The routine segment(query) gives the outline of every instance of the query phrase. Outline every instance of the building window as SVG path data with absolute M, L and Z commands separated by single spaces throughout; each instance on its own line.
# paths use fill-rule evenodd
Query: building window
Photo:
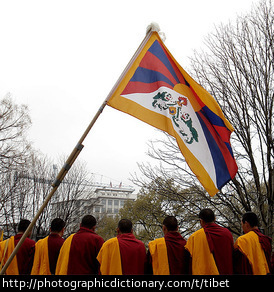
M 113 213 L 112 209 L 113 201 L 114 200 L 108 199 L 107 208 L 107 213 Z
M 106 199 L 102 199 L 101 201 L 102 207 L 101 212 L 104 213 L 106 212 Z
M 119 210 L 119 200 L 115 199 L 114 202 L 114 213 L 117 214 Z

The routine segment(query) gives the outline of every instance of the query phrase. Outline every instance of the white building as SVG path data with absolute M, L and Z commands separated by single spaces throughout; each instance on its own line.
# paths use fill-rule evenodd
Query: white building
M 115 185 L 109 184 L 97 183 L 95 184 L 84 184 L 89 187 L 81 195 L 72 197 L 68 200 L 60 200 L 60 197 L 56 196 L 51 203 L 51 218 L 59 217 L 64 219 L 69 226 L 67 231 L 70 232 L 77 230 L 78 227 L 83 216 L 89 214 L 94 216 L 98 220 L 105 216 L 114 218 L 118 213 L 120 209 L 124 206 L 125 202 L 129 200 L 133 201 L 137 199 L 137 195 L 133 193 L 135 189 L 130 186 Z
M 109 217 L 114 217 L 118 214 L 119 210 L 123 207 L 126 201 L 131 200 L 133 201 L 137 199 L 137 195 L 132 193 L 135 191 L 132 187 L 113 186 L 109 185 L 110 186 L 102 185 L 97 185 L 94 191 L 94 200 L 93 213 L 95 217 L 99 219 L 105 215 Z

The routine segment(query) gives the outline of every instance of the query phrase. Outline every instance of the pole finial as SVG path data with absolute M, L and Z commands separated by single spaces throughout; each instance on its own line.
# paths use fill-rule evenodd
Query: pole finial
M 154 22 L 153 22 L 147 26 L 146 33 L 149 33 L 151 31 L 155 31 L 159 33 L 160 31 L 160 27 L 158 23 Z
M 155 32 L 154 31 L 158 33 L 162 40 L 164 42 L 166 39 L 165 33 L 160 31 L 160 27 L 158 23 L 154 22 L 151 23 L 151 24 L 147 26 L 146 33 L 147 34 L 151 32 Z

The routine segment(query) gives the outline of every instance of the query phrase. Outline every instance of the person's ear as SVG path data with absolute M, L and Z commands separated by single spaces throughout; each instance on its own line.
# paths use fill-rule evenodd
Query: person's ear
M 166 234 L 168 231 L 165 225 L 163 225 L 162 228 L 164 234 Z
M 200 219 L 200 224 L 203 228 L 205 224 L 205 221 L 202 219 Z

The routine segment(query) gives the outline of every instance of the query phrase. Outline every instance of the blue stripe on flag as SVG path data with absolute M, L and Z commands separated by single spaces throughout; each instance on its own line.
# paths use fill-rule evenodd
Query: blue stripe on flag
M 158 41 L 156 40 L 149 49 L 148 51 L 149 51 L 153 54 L 159 59 L 161 60 L 161 61 L 166 67 L 173 76 L 178 83 L 180 83 L 180 82 L 170 62 L 162 48 Z
M 217 115 L 213 112 L 206 106 L 205 105 L 202 109 L 202 110 L 204 113 L 204 114 L 211 123 L 212 124 L 218 126 L 224 127 L 226 128 L 224 121 Z
M 140 67 L 138 67 L 135 72 L 133 76 L 130 81 L 134 81 L 146 83 L 154 83 L 152 82 L 162 81 L 167 83 L 173 87 L 175 86 L 168 78 L 161 73 L 156 71 L 155 71 Z
M 225 142 L 225 144 L 229 151 L 232 157 L 234 157 L 233 152 L 231 146 L 228 142 Z
M 211 134 L 209 130 L 200 116 L 197 114 L 205 136 L 207 141 L 208 146 L 210 150 L 213 161 L 215 167 L 216 179 L 217 187 L 219 190 L 231 179 L 224 157 L 214 138 Z

